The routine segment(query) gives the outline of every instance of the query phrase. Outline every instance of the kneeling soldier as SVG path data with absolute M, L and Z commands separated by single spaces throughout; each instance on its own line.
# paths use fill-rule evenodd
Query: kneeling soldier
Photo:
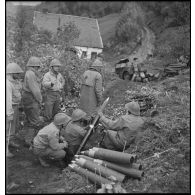
M 48 157 L 56 159 L 64 159 L 66 154 L 65 150 L 63 150 L 69 146 L 65 140 L 63 143 L 59 143 L 60 141 L 60 131 L 67 125 L 69 117 L 64 113 L 59 113 L 54 116 L 54 121 L 39 131 L 37 135 L 34 139 L 33 144 L 33 151 L 35 155 L 37 155 L 42 166 L 46 167 L 50 166 L 45 162 L 46 157 Z

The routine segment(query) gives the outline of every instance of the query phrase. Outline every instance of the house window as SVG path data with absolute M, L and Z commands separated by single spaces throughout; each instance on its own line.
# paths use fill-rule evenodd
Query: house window
M 91 55 L 91 59 L 93 59 L 91 60 L 96 59 L 97 55 L 97 52 L 92 52 Z
M 86 58 L 87 56 L 87 52 L 85 51 L 83 51 L 81 57 L 82 58 Z

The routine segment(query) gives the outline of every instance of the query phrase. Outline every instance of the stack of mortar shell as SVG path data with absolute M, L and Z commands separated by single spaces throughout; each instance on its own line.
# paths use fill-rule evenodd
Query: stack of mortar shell
M 113 182 L 122 182 L 126 179 L 130 177 L 132 178 L 139 179 L 139 181 L 144 174 L 142 170 L 142 165 L 135 163 L 137 159 L 136 155 L 110 150 L 105 149 L 101 148 L 95 148 L 95 147 L 91 149 L 90 150 L 81 152 L 81 155 L 76 155 L 74 161 L 72 161 L 73 165 L 68 165 L 75 171 L 86 176 L 90 180 L 94 183 L 101 185 L 102 184 L 107 184 Z

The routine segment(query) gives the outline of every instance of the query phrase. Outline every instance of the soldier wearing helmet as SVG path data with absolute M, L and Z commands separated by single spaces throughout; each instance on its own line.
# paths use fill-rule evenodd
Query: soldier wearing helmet
M 82 76 L 81 94 L 80 101 L 80 108 L 85 112 L 86 112 L 89 117 L 95 117 L 97 108 L 101 105 L 102 99 L 103 88 L 103 84 L 101 72 L 103 66 L 101 61 L 98 59 L 97 58 L 89 68 L 90 69 L 86 70 Z
M 43 79 L 42 84 L 45 89 L 46 93 L 45 108 L 45 117 L 46 117 L 49 122 L 57 112 L 58 113 L 61 100 L 61 93 L 63 89 L 65 82 L 64 78 L 63 77 L 59 71 L 61 66 L 62 66 L 59 60 L 55 59 L 53 59 L 50 64 L 50 70 L 44 75 Z
M 40 118 L 40 106 L 42 103 L 41 85 L 39 75 L 39 70 L 41 66 L 41 62 L 39 58 L 37 57 L 32 56 L 28 61 L 27 65 L 28 69 L 25 74 L 23 91 L 24 91 L 22 99 L 24 107 L 24 110 L 26 117 L 28 123 L 27 124 L 28 126 L 33 128 L 32 131 L 38 130 L 43 126 L 43 122 Z M 32 132 L 29 132 L 29 134 L 27 133 L 26 137 L 26 141 L 29 146 L 33 138 L 32 136 Z
M 50 165 L 46 162 L 46 159 L 47 157 L 61 160 L 65 158 L 66 153 L 64 149 L 68 148 L 68 143 L 65 141 L 61 142 L 63 143 L 59 143 L 60 141 L 60 135 L 63 128 L 65 128 L 71 119 L 69 116 L 64 113 L 59 113 L 54 116 L 54 121 L 40 130 L 36 136 L 33 141 L 33 151 L 35 155 L 37 155 L 42 166 L 47 167 Z
M 69 122 L 64 130 L 62 130 L 61 134 L 68 143 L 69 147 L 68 149 L 70 158 L 73 157 L 76 152 L 86 133 L 86 130 L 84 129 L 85 123 L 84 125 L 84 120 L 86 120 L 86 113 L 80 109 L 75 109 L 77 110 L 74 110 L 71 117 L 71 121 Z
M 102 112 L 98 113 L 100 114 L 100 121 L 106 128 L 110 129 L 105 132 L 105 136 L 102 145 L 104 147 L 113 150 L 123 151 L 123 150 L 128 148 L 135 140 L 140 133 L 142 132 L 145 121 L 141 116 L 140 118 L 140 107 L 138 103 L 136 102 L 130 102 L 125 105 L 125 108 L 127 112 L 126 115 L 121 116 L 117 119 L 113 121 L 113 120 L 108 119 L 104 116 Z
M 18 114 L 19 104 L 21 101 L 21 95 L 22 85 L 18 79 L 20 74 L 24 72 L 23 71 L 18 64 L 14 63 L 9 63 L 6 68 L 6 134 L 7 140 L 11 139 L 15 136 L 16 126 L 18 125 L 19 119 L 18 121 L 19 117 Z M 9 150 L 8 145 L 7 147 L 7 151 L 6 156 L 8 157 L 12 157 L 13 155 Z M 17 147 L 19 146 L 16 144 L 11 140 L 10 140 L 9 145 L 11 145 Z

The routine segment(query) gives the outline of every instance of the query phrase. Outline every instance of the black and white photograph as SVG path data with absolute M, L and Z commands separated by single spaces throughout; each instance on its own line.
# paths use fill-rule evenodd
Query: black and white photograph
M 5 57 L 5 100 L 4 104 L 5 112 L 5 134 L 4 138 L 5 142 L 5 184 L 4 188 L 6 194 L 62 194 L 79 193 L 83 194 L 110 193 L 191 193 L 191 1 L 5 1 Z

